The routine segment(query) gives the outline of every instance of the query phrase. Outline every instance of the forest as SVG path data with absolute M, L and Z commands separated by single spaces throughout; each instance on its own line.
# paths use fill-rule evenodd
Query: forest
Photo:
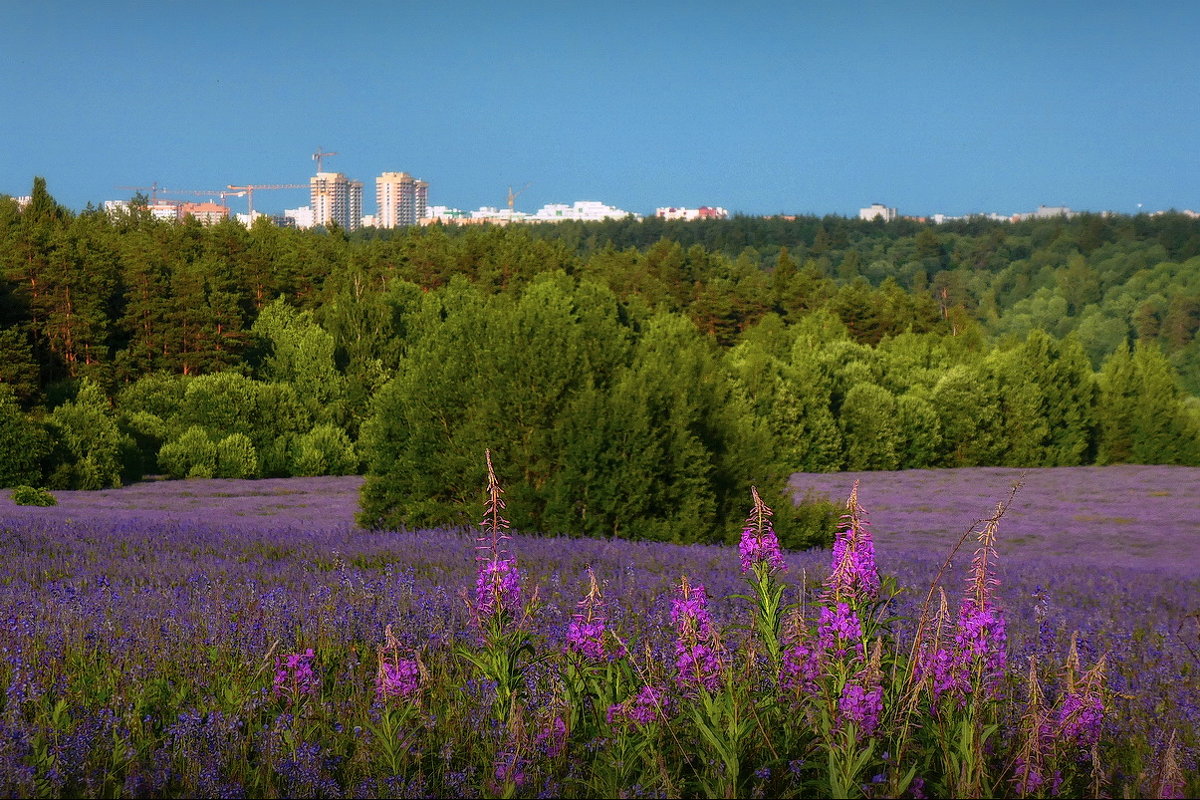
M 1120 463 L 1200 464 L 1200 220 L 1181 214 L 1076 217 L 1009 223 L 976 220 L 943 224 L 863 222 L 840 217 L 750 218 L 675 223 L 658 220 L 344 231 L 155 221 L 139 204 L 116 216 L 90 207 L 76 214 L 56 203 L 39 177 L 27 205 L 0 196 L 0 484 L 88 489 L 121 485 L 153 475 L 233 478 L 365 473 L 360 524 L 370 527 L 456 525 L 480 517 L 481 452 L 493 450 L 519 529 L 677 542 L 729 541 L 737 534 L 741 501 L 752 484 L 777 508 L 790 473 L 972 466 L 1059 466 Z M 780 536 L 788 542 L 789 502 L 779 513 Z

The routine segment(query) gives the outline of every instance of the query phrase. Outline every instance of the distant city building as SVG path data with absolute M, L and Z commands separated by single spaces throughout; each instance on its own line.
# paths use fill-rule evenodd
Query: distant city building
M 314 227 L 314 214 L 311 205 L 294 209 L 285 209 L 283 213 L 284 218 L 292 220 L 291 226 L 300 229 L 306 229 Z
M 212 202 L 204 202 L 200 203 L 182 203 L 178 205 L 178 219 L 184 219 L 189 216 L 206 225 L 215 224 L 230 218 L 230 210 L 228 206 Z
M 24 210 L 29 204 L 32 200 L 32 195 L 27 195 L 25 196 L 17 196 L 13 198 L 17 204 L 19 209 Z
M 1071 218 L 1077 214 L 1069 208 L 1064 206 L 1051 206 L 1039 205 L 1038 209 L 1030 214 L 1023 214 L 1019 216 L 1024 219 L 1045 219 L 1059 217 Z
M 446 223 L 462 223 L 469 222 L 471 218 L 471 213 L 463 210 L 442 205 L 427 206 L 424 215 L 418 220 L 418 224 L 427 225 L 439 222 Z
M 416 225 L 420 219 L 426 216 L 428 184 L 404 172 L 385 172 L 375 179 L 377 210 L 374 223 L 380 228 L 395 228 Z
M 693 209 L 678 207 L 662 207 L 656 209 L 655 216 L 667 220 L 681 220 L 716 219 L 727 219 L 729 215 L 726 209 L 719 207 L 710 207 L 703 206 Z
M 1033 212 L 1017 213 L 1012 216 L 1012 221 L 1021 221 L 1035 219 L 1048 219 L 1060 217 L 1070 218 L 1076 216 L 1078 212 L 1073 211 L 1069 208 L 1064 206 L 1051 206 L 1039 205 L 1038 209 Z
M 859 220 L 869 221 L 878 218 L 885 222 L 891 222 L 896 220 L 898 215 L 896 208 L 890 208 L 882 204 L 874 203 L 870 206 L 859 210 Z
M 994 213 L 982 213 L 954 216 L 938 213 L 930 216 L 929 221 L 935 224 L 942 224 L 955 221 L 968 221 L 974 219 L 985 219 L 990 221 L 1005 222 L 1009 222 L 1013 221 L 1012 215 L 1005 215 Z
M 569 206 L 565 204 L 548 204 L 544 206 L 527 219 L 536 222 L 550 222 L 570 220 L 583 221 L 594 221 L 608 219 L 620 219 L 630 216 L 641 219 L 639 215 L 613 207 L 597 201 L 577 201 Z
M 350 180 L 342 173 L 320 172 L 310 179 L 310 195 L 314 224 L 321 225 L 335 223 L 347 231 L 357 230 L 360 226 L 362 214 L 362 199 L 363 183 Z
M 157 201 L 147 205 L 147 209 L 152 217 L 155 219 L 167 221 L 178 221 L 180 218 L 178 208 L 180 204 L 164 201 Z

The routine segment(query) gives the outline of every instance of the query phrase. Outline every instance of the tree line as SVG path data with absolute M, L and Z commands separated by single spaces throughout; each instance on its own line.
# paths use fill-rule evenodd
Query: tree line
M 524 529 L 685 542 L 729 537 L 748 485 L 783 487 L 790 472 L 988 465 L 1045 466 L 1124 462 L 1200 464 L 1200 403 L 1186 391 L 1195 336 L 1184 300 L 1197 290 L 1200 256 L 1171 262 L 1164 237 L 1179 256 L 1192 247 L 1173 219 L 1076 220 L 973 229 L 812 220 L 731 220 L 722 235 L 755 243 L 733 255 L 681 236 L 628 245 L 602 233 L 636 230 L 631 222 L 584 225 L 356 232 L 155 222 L 141 207 L 115 217 L 90 209 L 75 215 L 57 204 L 39 179 L 25 208 L 0 197 L 0 483 L 88 488 L 116 485 L 148 475 L 242 477 L 366 473 L 360 520 L 365 524 L 419 526 L 462 523 L 477 517 L 480 453 L 491 447 Z M 1097 324 L 1064 326 L 1031 310 L 1043 288 Z M 1151 325 L 1141 301 L 1152 288 L 1162 299 L 1163 317 Z M 700 237 L 720 223 L 648 227 Z M 1050 256 L 1073 241 L 1061 264 Z

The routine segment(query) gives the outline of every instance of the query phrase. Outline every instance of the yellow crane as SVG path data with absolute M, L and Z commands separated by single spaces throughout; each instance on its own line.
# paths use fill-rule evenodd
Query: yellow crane
M 271 190 L 286 189 L 309 188 L 309 184 L 263 184 L 233 185 L 231 184 L 226 187 L 232 193 L 244 193 L 248 201 L 248 212 L 251 222 L 254 218 L 253 197 L 254 191 L 259 190 Z
M 157 201 L 157 194 L 161 192 L 168 192 L 165 188 L 159 186 L 156 180 L 149 186 L 116 186 L 117 189 L 141 192 L 149 191 L 149 199 L 152 205 Z
M 311 156 L 316 163 L 316 170 L 318 174 L 322 171 L 322 159 L 327 156 L 338 155 L 337 151 L 325 151 L 319 146 L 317 151 Z
M 528 183 L 515 193 L 511 185 L 508 187 L 507 200 L 507 206 L 510 213 L 510 219 L 514 208 L 515 198 L 528 189 L 531 184 Z

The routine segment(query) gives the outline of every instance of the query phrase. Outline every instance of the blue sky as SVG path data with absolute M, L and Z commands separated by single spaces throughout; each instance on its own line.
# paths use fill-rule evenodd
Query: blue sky
M 127 196 L 120 184 L 215 190 L 231 183 L 307 183 L 317 147 L 339 152 L 325 164 L 365 183 L 366 211 L 373 211 L 373 178 L 384 171 L 406 171 L 430 183 L 430 202 L 464 208 L 504 204 L 507 187 L 529 185 L 516 207 L 531 211 L 545 203 L 598 200 L 643 214 L 665 205 L 718 205 L 743 213 L 855 214 L 859 207 L 880 201 L 907 214 L 1028 211 L 1043 203 L 1096 211 L 1200 207 L 1200 2 L 810 3 L 457 2 L 39 2 L 0 0 L 0 193 L 27 194 L 34 175 L 45 175 L 52 195 L 71 208 Z M 307 203 L 306 190 L 258 192 L 256 209 L 274 211 Z

